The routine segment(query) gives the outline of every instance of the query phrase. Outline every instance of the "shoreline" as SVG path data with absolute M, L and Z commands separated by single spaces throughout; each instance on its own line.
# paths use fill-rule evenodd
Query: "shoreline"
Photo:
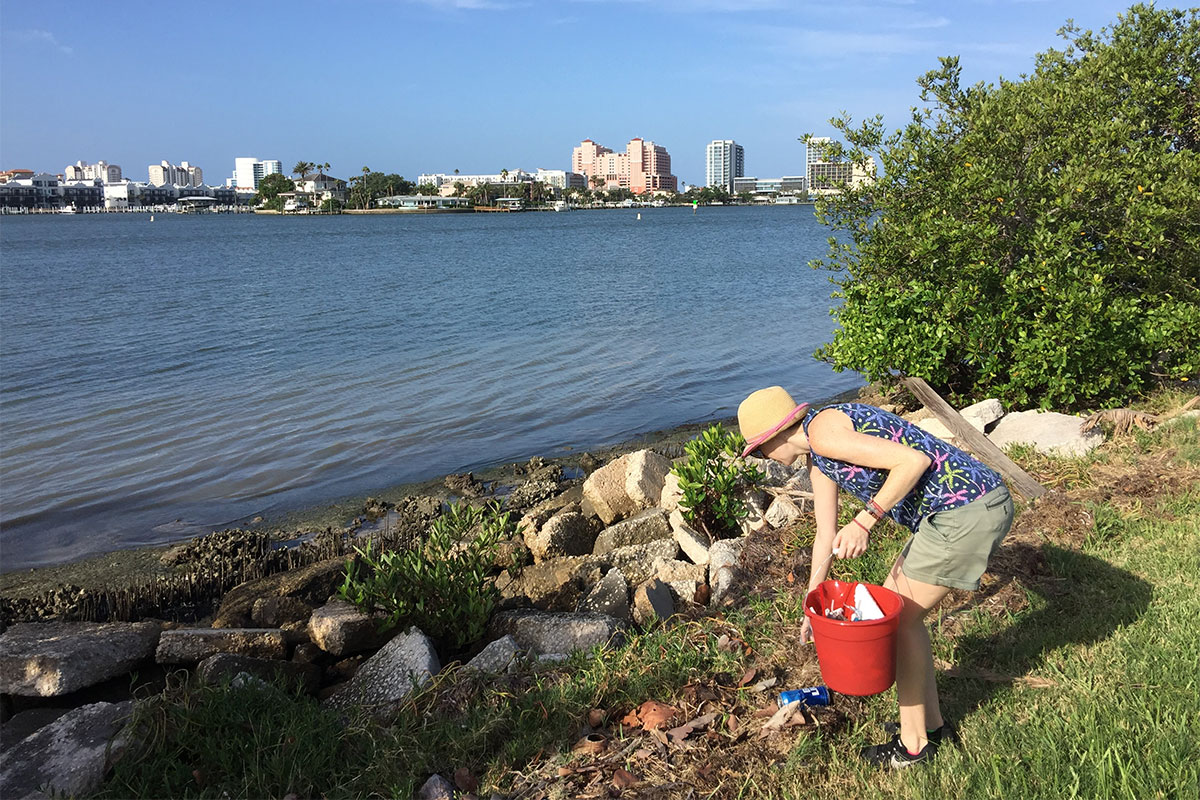
M 18 599 L 34 598 L 67 584 L 87 590 L 118 590 L 177 575 L 179 570 L 161 563 L 164 553 L 209 534 L 197 535 L 164 544 L 108 551 L 65 563 L 0 572 L 0 597 Z M 431 496 L 446 501 L 460 498 L 446 486 L 447 473 L 423 481 L 400 484 L 366 494 L 350 495 L 299 508 L 288 509 L 242 524 L 216 530 L 240 530 L 266 534 L 279 543 L 291 542 L 301 536 L 319 533 L 329 528 L 346 530 L 362 519 L 369 498 L 391 504 L 408 497 Z M 714 423 L 736 428 L 735 416 L 640 433 L 616 444 L 586 449 L 565 456 L 533 457 L 535 461 L 559 466 L 568 474 L 584 474 L 620 455 L 647 447 L 668 451 L 674 457 L 683 454 L 683 444 Z M 469 473 L 488 489 L 479 499 L 499 496 L 527 479 L 517 471 L 527 464 L 506 463 L 481 466 Z M 862 397 L 870 384 L 864 384 L 829 397 L 811 401 L 814 406 Z

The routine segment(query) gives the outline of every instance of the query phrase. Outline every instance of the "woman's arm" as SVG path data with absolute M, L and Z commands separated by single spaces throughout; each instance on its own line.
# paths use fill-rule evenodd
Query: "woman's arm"
M 848 415 L 835 409 L 828 409 L 818 414 L 809 425 L 808 432 L 809 447 L 814 453 L 855 465 L 886 470 L 888 474 L 883 485 L 874 497 L 875 502 L 886 511 L 898 504 L 914 487 L 931 464 L 931 460 L 921 452 L 898 442 L 858 433 Z M 876 518 L 864 510 L 834 537 L 833 546 L 838 548 L 840 557 L 856 557 L 865 552 L 869 530 L 876 522 Z
M 808 591 L 814 590 L 827 577 L 834 539 L 837 532 L 837 513 L 838 509 L 837 496 L 838 488 L 836 484 L 814 466 L 810 471 L 814 497 L 814 511 L 817 531 L 813 546 Z

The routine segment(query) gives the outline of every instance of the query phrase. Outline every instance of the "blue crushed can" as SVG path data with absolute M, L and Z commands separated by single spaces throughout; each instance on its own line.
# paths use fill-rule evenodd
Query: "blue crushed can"
M 777 703 L 781 707 L 796 702 L 800 702 L 809 706 L 828 706 L 830 702 L 829 691 L 826 686 L 816 686 L 780 692 Z

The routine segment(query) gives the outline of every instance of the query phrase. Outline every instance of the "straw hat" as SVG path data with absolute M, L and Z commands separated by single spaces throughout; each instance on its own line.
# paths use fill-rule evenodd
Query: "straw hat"
M 743 458 L 775 435 L 795 422 L 808 409 L 809 403 L 796 404 L 792 397 L 782 387 L 775 386 L 755 391 L 740 404 L 738 410 L 738 423 L 740 431 L 748 444 L 741 454 Z

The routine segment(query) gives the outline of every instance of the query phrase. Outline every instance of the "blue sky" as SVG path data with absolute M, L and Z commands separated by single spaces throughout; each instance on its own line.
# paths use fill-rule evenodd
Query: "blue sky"
M 945 55 L 960 55 L 966 82 L 1012 78 L 1032 69 L 1034 54 L 1060 43 L 1055 31 L 1070 17 L 1086 29 L 1107 26 L 1130 4 L 1105 0 L 849 0 L 813 3 L 776 0 L 347 0 L 342 2 L 190 0 L 131 2 L 0 0 L 0 167 L 58 171 L 80 159 L 121 164 L 127 177 L 145 181 L 150 163 L 187 160 L 204 168 L 207 183 L 223 183 L 238 156 L 332 163 L 332 173 L 346 178 L 365 166 L 414 178 L 419 172 L 496 172 L 503 168 L 569 168 L 571 148 L 585 137 L 617 149 L 636 135 L 667 146 L 680 179 L 703 183 L 703 147 L 714 138 L 734 138 L 746 148 L 746 174 L 764 177 L 803 173 L 802 133 L 829 134 L 828 118 L 845 111 L 857 119 L 882 112 L 889 127 L 902 125 L 919 99 L 915 79 Z

